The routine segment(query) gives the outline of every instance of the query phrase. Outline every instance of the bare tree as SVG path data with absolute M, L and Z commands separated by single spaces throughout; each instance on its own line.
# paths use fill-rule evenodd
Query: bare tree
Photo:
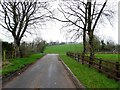
M 97 11 L 98 13 L 97 14 L 95 10 L 96 8 L 95 7 L 96 7 L 96 0 L 94 1 L 93 8 L 92 8 L 92 3 L 87 1 L 87 4 L 88 4 L 88 29 L 87 30 L 88 31 L 88 36 L 89 36 L 89 45 L 90 45 L 90 60 L 94 60 L 94 43 L 93 43 L 93 40 L 94 40 L 94 34 L 93 35 L 95 28 L 96 27 L 97 23 L 100 18 L 101 15 L 106 5 L 108 0 L 105 0 L 104 4 L 102 5 L 102 8 L 99 11 Z M 94 12 L 92 13 L 92 11 Z M 93 9 L 93 10 L 92 10 Z M 93 22 L 94 21 L 94 22 Z
M 27 33 L 31 33 L 31 31 L 27 28 L 33 26 L 39 23 L 40 22 L 44 22 L 45 20 L 45 18 L 48 13 L 46 9 L 45 9 L 48 5 L 48 3 L 46 2 L 39 2 L 36 0 L 31 0 L 29 1 L 23 0 L 23 2 L 18 2 L 15 0 L 10 0 L 8 1 L 4 0 L 1 4 L 2 10 L 0 10 L 1 14 L 0 16 L 2 20 L 2 23 L 0 23 L 1 26 L 5 29 L 11 33 L 14 39 L 14 41 L 15 47 L 17 51 L 20 51 L 20 42 L 21 40 L 24 36 L 27 31 Z
M 70 34 L 71 33 L 73 34 L 71 38 L 74 38 L 75 40 L 79 39 L 82 34 L 83 36 L 83 45 L 84 47 L 83 52 L 82 59 L 84 59 L 84 57 L 86 50 L 86 37 L 87 21 L 87 4 L 83 3 L 85 2 L 80 1 L 79 2 L 75 2 L 63 3 L 59 5 L 60 7 L 60 9 L 58 9 L 63 15 L 65 19 L 62 19 L 53 15 L 51 18 L 50 16 L 50 18 L 58 20 L 58 21 L 66 23 L 62 28 L 68 28 L 67 34 L 68 33 Z M 82 7 L 84 8 L 81 8 Z
M 108 0 L 104 0 L 103 4 L 101 4 L 97 3 L 97 0 L 87 0 L 87 2 L 86 2 L 82 0 L 77 0 L 79 1 L 74 1 L 66 2 L 60 5 L 60 9 L 59 10 L 63 15 L 65 19 L 64 20 L 54 16 L 50 18 L 52 18 L 62 22 L 66 22 L 66 25 L 63 27 L 69 27 L 73 26 L 73 28 L 68 30 L 70 34 L 70 32 L 74 33 L 73 37 L 74 36 L 75 36 L 77 40 L 80 36 L 82 31 L 83 39 L 83 43 L 84 47 L 83 54 L 83 58 L 84 60 L 84 56 L 86 51 L 86 32 L 89 38 L 90 54 L 90 60 L 93 60 L 94 58 L 94 42 L 93 44 L 94 36 L 94 32 L 98 22 L 102 15 L 103 15 L 109 18 L 113 12 L 114 11 L 105 9 L 106 3 L 107 5 Z

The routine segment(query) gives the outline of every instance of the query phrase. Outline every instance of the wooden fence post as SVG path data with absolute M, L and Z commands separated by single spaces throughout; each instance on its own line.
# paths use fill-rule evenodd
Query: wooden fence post
M 79 52 L 77 56 L 78 61 L 79 63 L 80 56 Z
M 92 60 L 88 59 L 89 67 L 91 67 L 91 61 Z
M 99 65 L 99 72 L 100 72 L 102 61 L 100 58 L 99 62 L 100 60 Z
M 71 57 L 73 57 L 73 53 L 70 53 Z
M 116 62 L 116 70 L 118 71 L 119 69 L 119 62 Z M 116 76 L 119 77 L 119 73 L 120 72 L 116 72 Z
M 82 53 L 82 56 L 81 61 L 82 59 L 82 64 L 84 64 L 85 55 L 84 57 Z
M 12 51 L 12 60 L 14 57 L 14 51 Z
M 75 58 L 77 62 L 77 53 L 75 53 Z
M 71 58 L 71 53 L 69 51 L 69 55 Z
M 3 61 L 6 61 L 6 50 L 4 50 L 3 53 Z
M 76 54 L 74 52 L 74 58 L 76 61 Z
M 14 54 L 15 52 L 15 59 L 17 57 L 16 52 L 15 50 Z

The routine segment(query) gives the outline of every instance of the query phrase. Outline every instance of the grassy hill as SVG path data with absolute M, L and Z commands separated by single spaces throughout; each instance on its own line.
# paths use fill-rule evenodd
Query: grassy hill
M 83 47 L 82 44 L 66 44 L 64 45 L 59 45 L 47 46 L 44 52 L 45 53 L 49 53 L 60 54 L 64 54 L 69 51 L 74 52 L 82 52 Z M 120 62 L 119 58 L 120 56 L 120 54 L 97 54 L 96 52 L 95 56 L 98 58 L 101 58 L 105 60 L 117 61 Z
M 66 44 L 64 45 L 59 45 L 47 46 L 44 52 L 45 53 L 51 53 L 60 54 L 64 54 L 69 51 L 76 52 L 81 52 L 83 47 L 82 44 Z

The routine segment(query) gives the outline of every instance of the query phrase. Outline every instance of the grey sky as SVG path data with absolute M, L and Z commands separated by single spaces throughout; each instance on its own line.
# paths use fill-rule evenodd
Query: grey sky
M 48 42 L 51 41 L 58 41 L 63 42 L 61 41 L 66 41 L 65 33 L 64 31 L 60 31 L 60 29 L 63 24 L 63 23 L 56 21 L 54 22 L 50 21 L 52 22 L 48 22 L 47 21 L 46 26 L 43 26 L 34 30 L 33 29 L 33 33 L 37 34 L 35 35 L 31 35 L 27 34 L 27 37 L 25 37 L 21 40 L 25 41 L 29 41 L 27 42 L 31 41 L 37 37 L 41 37 Z M 114 41 L 116 43 L 118 43 L 118 13 L 116 12 L 115 19 L 113 20 L 114 24 L 113 22 L 113 27 L 108 23 L 110 22 L 106 22 L 106 24 L 102 25 L 99 26 L 100 29 L 97 29 L 97 32 L 94 33 L 96 34 L 102 39 L 110 40 L 110 39 Z M 9 41 L 9 42 L 13 41 L 13 38 L 11 37 L 11 33 L 10 35 L 7 31 L 6 33 L 2 28 L 2 31 L 0 33 L 0 38 L 5 41 Z M 113 8 L 116 11 L 117 11 L 118 7 L 118 1 L 120 0 L 115 0 L 115 1 L 114 5 L 113 3 L 111 3 L 113 0 L 111 0 L 110 3 L 109 4 L 112 6 L 109 8 Z M 52 4 L 50 4 L 54 7 L 52 8 L 57 8 L 58 4 L 60 0 L 52 0 Z M 70 41 L 69 37 L 67 40 L 68 41 Z M 79 41 L 81 42 L 81 38 Z M 1 26 L 0 29 L 1 31 Z M 97 0 L 99 1 L 101 0 Z M 59 17 L 61 17 L 60 15 Z M 102 32 L 101 30 L 102 28 Z

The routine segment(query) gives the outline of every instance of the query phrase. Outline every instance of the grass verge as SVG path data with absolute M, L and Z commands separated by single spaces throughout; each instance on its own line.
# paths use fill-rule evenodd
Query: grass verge
M 5 76 L 17 71 L 21 70 L 22 68 L 27 67 L 25 66 L 33 63 L 35 62 L 35 61 L 45 55 L 42 54 L 34 54 L 30 56 L 25 58 L 18 58 L 14 59 L 10 62 L 11 63 L 2 68 L 2 71 L 1 69 L 0 74 L 2 74 L 2 76 Z
M 118 85 L 119 83 L 114 80 L 107 78 L 104 74 L 100 73 L 96 70 L 92 68 L 90 68 L 86 65 L 83 65 L 79 63 L 71 58 L 65 55 L 60 55 L 60 57 L 71 70 L 81 83 L 87 88 L 112 88 L 116 89 L 119 88 L 120 90 L 120 86 Z

